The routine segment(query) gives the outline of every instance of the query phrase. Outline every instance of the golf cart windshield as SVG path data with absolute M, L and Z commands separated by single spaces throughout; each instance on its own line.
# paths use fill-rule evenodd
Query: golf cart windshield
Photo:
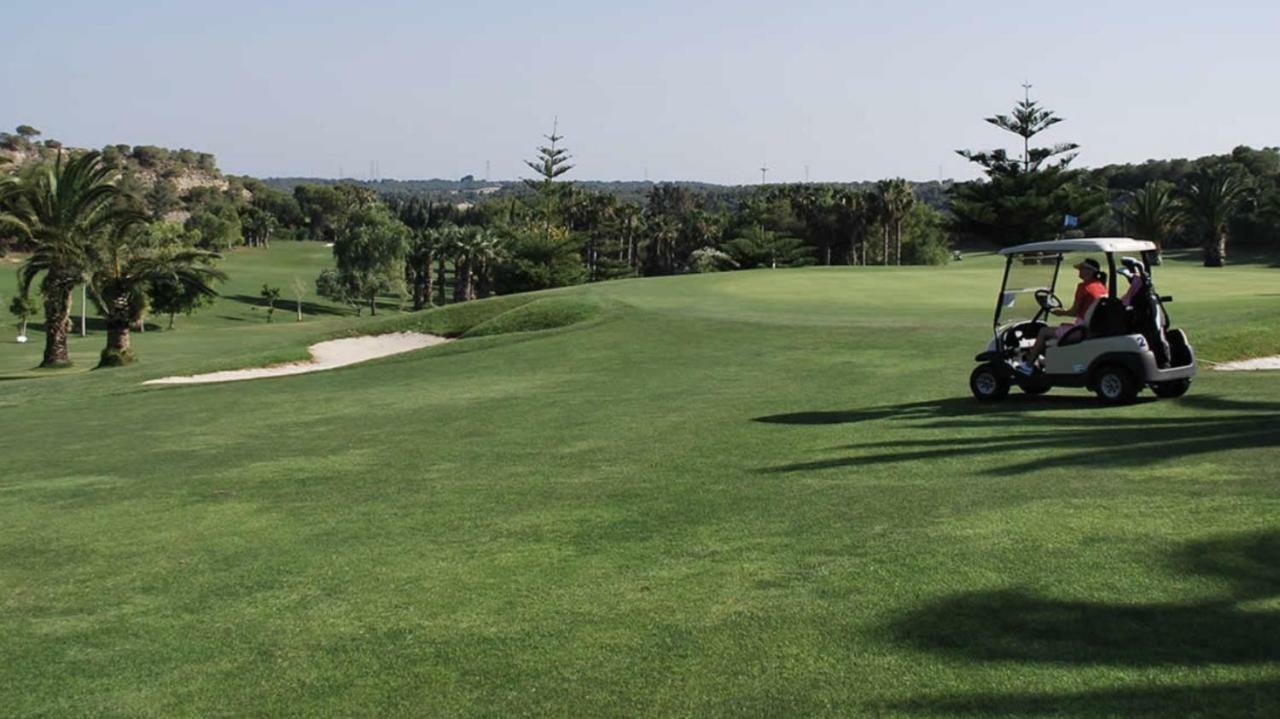
M 1057 252 L 1017 254 L 1009 257 L 1005 279 L 995 318 L 995 324 L 999 326 L 1003 317 L 1024 320 L 1032 319 L 1041 309 L 1035 298 L 1035 292 L 1043 290 L 1053 293 L 1063 255 Z

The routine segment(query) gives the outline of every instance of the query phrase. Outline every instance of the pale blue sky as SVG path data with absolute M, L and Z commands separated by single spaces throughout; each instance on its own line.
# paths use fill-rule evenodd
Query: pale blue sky
M 6 7 L 0 57 L 0 127 L 28 122 L 71 145 L 96 146 L 119 141 L 212 151 L 229 173 L 366 177 L 373 160 L 388 178 L 483 176 L 487 159 L 494 179 L 526 176 L 522 165 L 557 114 L 577 163 L 577 179 L 671 179 L 758 183 L 762 161 L 771 166 L 770 181 L 802 180 L 807 163 L 812 180 L 971 177 L 972 171 L 953 149 L 1011 144 L 980 118 L 1010 108 L 1029 77 L 1034 95 L 1068 119 L 1045 140 L 1081 142 L 1084 165 L 1229 151 L 1235 144 L 1280 145 L 1280 2 L 893 2 L 510 2 L 178 2 L 49 2 Z

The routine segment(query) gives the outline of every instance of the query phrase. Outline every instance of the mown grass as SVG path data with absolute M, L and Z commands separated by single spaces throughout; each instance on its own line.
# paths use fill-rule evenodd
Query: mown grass
M 987 337 L 999 266 L 990 256 L 940 268 L 818 268 L 618 282 L 403 315 L 268 324 L 197 318 L 173 333 L 147 333 L 136 367 L 0 383 L 7 469 L 0 479 L 0 703 L 8 714 L 168 716 L 316 715 L 797 716 L 1273 716 L 1280 707 L 1280 387 L 1273 374 L 1201 374 L 1187 398 L 1102 410 L 1081 390 L 979 407 L 967 397 L 966 376 Z M 1280 354 L 1276 269 L 1255 264 L 1208 271 L 1174 259 L 1156 278 L 1202 356 L 1228 360 L 1246 347 Z M 417 328 L 465 336 L 452 344 L 313 375 L 216 385 L 143 389 L 141 379 L 295 352 L 333 333 Z M 528 330 L 597 305 L 603 309 L 571 330 L 464 337 L 488 322 Z M 0 363 L 23 368 L 13 346 L 1 346 Z

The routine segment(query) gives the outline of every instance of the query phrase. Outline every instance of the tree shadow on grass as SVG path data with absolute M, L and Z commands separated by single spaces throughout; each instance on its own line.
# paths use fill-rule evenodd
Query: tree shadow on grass
M 779 465 L 759 470 L 765 473 L 780 474 L 968 456 L 997 458 L 1006 453 L 1035 453 L 1035 459 L 997 465 L 982 472 L 987 475 L 1000 476 L 1051 467 L 1098 467 L 1137 466 L 1224 450 L 1280 446 L 1280 403 L 1241 401 L 1207 396 L 1192 396 L 1177 402 L 1204 411 L 1191 417 L 1110 417 L 1089 399 L 1066 398 L 1052 402 L 1038 397 L 992 409 L 969 400 L 948 399 L 841 412 L 813 412 L 757 418 L 760 422 L 795 424 L 842 424 L 884 419 L 906 423 L 913 429 L 948 431 L 948 437 L 848 444 L 835 449 L 854 452 L 845 456 Z M 1077 414 L 1041 413 L 1053 409 L 1073 409 L 1087 406 L 1095 411 Z M 970 436 L 954 436 L 959 430 Z
M 107 329 L 105 320 L 99 317 L 88 316 L 85 322 L 86 331 L 93 333 L 105 333 Z M 45 333 L 46 323 L 42 320 L 33 320 L 28 323 L 27 328 L 30 333 Z M 73 339 L 79 336 L 80 320 L 79 315 L 73 315 L 71 319 L 71 335 Z M 158 331 L 163 327 L 153 322 L 146 322 L 145 327 L 147 332 Z
M 353 315 L 354 311 L 308 301 L 302 301 L 303 313 L 309 315 L 319 315 L 344 316 Z M 223 298 L 255 307 L 264 312 L 267 308 L 262 297 L 240 294 L 233 295 L 222 295 Z M 283 298 L 276 301 L 276 314 L 291 313 L 296 314 L 297 304 L 295 300 Z M 395 305 L 386 305 L 380 302 L 378 308 L 389 307 L 394 309 Z
M 1031 663 L 1054 665 L 1192 669 L 1205 666 L 1269 665 L 1280 661 L 1280 611 L 1244 608 L 1240 604 L 1280 596 L 1280 531 L 1270 530 L 1228 536 L 1189 544 L 1169 559 L 1175 572 L 1219 578 L 1226 587 L 1219 597 L 1188 603 L 1117 603 L 1057 600 L 1018 589 L 955 594 L 911 611 L 891 622 L 887 630 L 898 641 L 920 649 L 977 661 Z M 1199 710 L 1218 715 L 1276 716 L 1280 711 L 1280 678 L 1265 681 L 1200 687 L 1124 688 L 1053 694 L 1015 693 L 920 698 L 898 707 L 915 713 L 942 713 L 1098 716 L 1186 716 Z
M 1124 717 L 1134 719 L 1168 719 L 1174 717 L 1280 717 L 1280 679 L 1262 681 L 1193 686 L 1122 688 L 1075 692 L 1058 692 L 1037 694 L 1019 693 L 993 693 L 917 699 L 899 704 L 893 708 L 910 715 L 971 716 L 989 716 Z

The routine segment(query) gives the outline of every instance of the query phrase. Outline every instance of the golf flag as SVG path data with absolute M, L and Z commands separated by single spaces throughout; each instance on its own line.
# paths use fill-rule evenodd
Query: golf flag
M 1073 215 L 1068 214 L 1064 216 L 1063 223 L 1063 227 L 1078 227 L 1078 218 Z

